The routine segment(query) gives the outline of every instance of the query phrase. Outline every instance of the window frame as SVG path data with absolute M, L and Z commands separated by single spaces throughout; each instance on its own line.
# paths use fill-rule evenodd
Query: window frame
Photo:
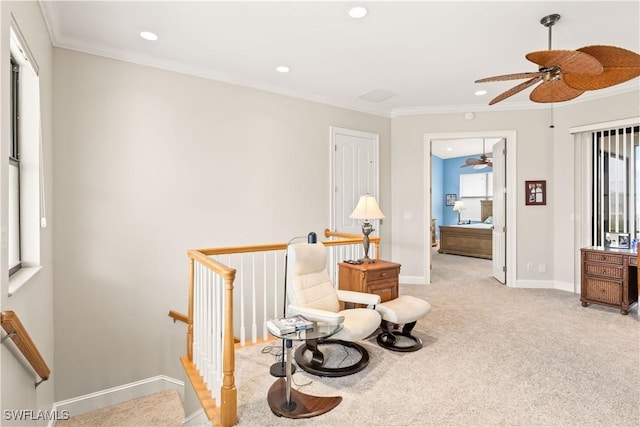
M 10 263 L 15 259 L 17 263 L 9 265 L 9 278 L 23 268 L 22 256 L 21 207 L 21 184 L 20 139 L 20 65 L 16 60 L 12 54 L 10 60 L 11 72 L 11 140 L 9 158 L 9 169 L 13 168 L 17 168 L 17 178 L 15 181 L 15 189 L 13 180 L 9 178 L 9 193 L 17 192 L 16 197 L 9 197 L 9 211 L 16 213 L 13 215 L 9 214 L 8 234 L 17 231 L 17 237 L 9 235 L 9 242 L 16 240 L 17 244 L 16 249 L 9 243 L 8 253 Z M 12 205 L 17 202 L 17 206 Z M 11 222 L 16 220 L 16 224 Z

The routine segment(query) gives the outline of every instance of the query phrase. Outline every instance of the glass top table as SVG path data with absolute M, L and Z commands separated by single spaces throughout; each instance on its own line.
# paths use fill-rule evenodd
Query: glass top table
M 280 339 L 296 341 L 301 340 L 320 339 L 329 337 L 342 330 L 343 326 L 342 324 L 330 324 L 322 322 L 313 322 L 313 326 L 310 328 L 298 330 L 297 331 L 285 334 L 279 334 L 269 329 L 269 333 L 273 336 Z
M 268 402 L 272 411 L 275 415 L 290 418 L 308 418 L 323 414 L 333 409 L 341 402 L 342 398 L 338 396 L 326 397 L 308 395 L 297 390 L 292 390 L 291 385 L 292 367 L 291 369 L 292 357 L 291 353 L 292 341 L 315 340 L 329 337 L 343 329 L 343 324 L 331 324 L 315 321 L 312 327 L 285 334 L 280 334 L 269 329 L 269 333 L 276 338 L 283 339 L 286 349 L 286 377 L 277 379 L 268 391 Z

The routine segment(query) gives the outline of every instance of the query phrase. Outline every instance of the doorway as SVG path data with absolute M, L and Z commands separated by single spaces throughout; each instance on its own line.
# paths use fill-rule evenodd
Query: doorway
M 514 230 L 504 236 L 504 244 L 502 248 L 496 248 L 505 254 L 504 264 L 505 268 L 501 272 L 494 271 L 494 276 L 498 273 L 502 273 L 504 282 L 512 287 L 515 282 L 515 255 L 516 193 L 516 175 L 515 171 L 516 149 L 516 131 L 484 131 L 482 132 L 463 132 L 432 134 L 424 134 L 424 184 L 425 192 L 424 196 L 425 218 L 423 234 L 425 238 L 424 247 L 424 272 L 425 284 L 431 283 L 431 231 L 432 209 L 432 149 L 434 141 L 449 140 L 482 139 L 493 139 L 504 140 L 505 148 L 504 161 L 500 168 L 504 170 L 504 190 L 500 196 L 504 196 L 501 205 L 495 207 L 494 217 L 497 216 L 503 220 L 503 224 L 498 225 L 501 231 Z

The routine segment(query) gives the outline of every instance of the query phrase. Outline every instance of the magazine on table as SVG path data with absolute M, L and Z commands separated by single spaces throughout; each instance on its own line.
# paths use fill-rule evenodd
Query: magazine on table
M 308 320 L 302 316 L 298 315 L 283 318 L 273 319 L 267 321 L 267 325 L 268 329 L 277 334 L 281 335 L 290 333 L 294 332 L 298 330 L 303 330 L 308 329 L 313 327 L 314 322 Z

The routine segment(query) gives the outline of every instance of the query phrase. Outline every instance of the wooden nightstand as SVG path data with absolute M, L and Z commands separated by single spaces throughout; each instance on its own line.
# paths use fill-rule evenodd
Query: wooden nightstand
M 338 263 L 339 269 L 339 289 L 369 293 L 380 295 L 382 302 L 388 301 L 398 297 L 399 274 L 401 265 L 396 263 L 377 259 L 375 263 L 365 264 L 350 264 L 343 262 Z

